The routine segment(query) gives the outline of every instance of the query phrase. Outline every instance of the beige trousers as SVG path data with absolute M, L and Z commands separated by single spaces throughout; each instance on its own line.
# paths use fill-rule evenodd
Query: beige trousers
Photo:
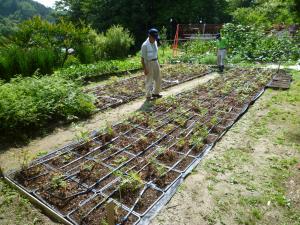
M 159 94 L 161 90 L 161 83 L 162 81 L 160 71 L 160 67 L 158 61 L 158 60 L 154 61 L 149 61 L 145 64 L 147 71 L 148 69 L 148 73 L 146 76 L 145 81 L 146 97 L 151 97 L 152 93 L 155 94 Z M 154 86 L 153 88 L 153 84 L 154 82 Z
M 224 66 L 224 61 L 226 54 L 226 49 L 219 49 L 218 51 L 217 58 L 218 62 L 218 66 Z

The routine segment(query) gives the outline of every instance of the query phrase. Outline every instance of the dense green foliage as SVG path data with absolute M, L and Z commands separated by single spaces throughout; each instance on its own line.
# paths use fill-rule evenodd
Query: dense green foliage
M 113 0 L 109 1 L 103 0 L 83 0 L 79 1 L 69 0 L 59 0 L 56 5 L 57 13 L 74 22 L 78 22 L 78 18 L 92 25 L 92 27 L 99 31 L 104 31 L 114 24 L 120 24 L 128 29 L 134 34 L 136 39 L 139 44 L 145 39 L 147 29 L 153 26 L 160 28 L 164 26 L 168 28 L 168 37 L 172 39 L 176 28 L 176 23 L 188 24 L 189 23 L 197 23 L 201 20 L 206 23 L 225 23 L 234 20 L 237 24 L 261 26 L 269 28 L 276 24 L 281 24 L 288 25 L 299 22 L 300 12 L 300 4 L 298 0 L 260 0 L 256 1 L 250 0 L 215 0 L 211 1 L 187 0 L 168 0 L 164 1 L 144 0 Z M 170 23 L 170 18 L 173 18 L 175 25 Z
M 232 57 L 237 57 L 243 60 L 265 62 L 278 62 L 292 60 L 297 60 L 300 56 L 299 42 L 297 38 L 292 39 L 286 33 L 278 34 L 267 34 L 261 30 L 250 26 L 246 26 L 230 24 L 226 24 L 222 30 L 224 35 L 228 39 L 229 45 L 229 52 Z
M 221 23 L 229 20 L 229 15 L 226 11 L 227 5 L 227 1 L 223 0 L 212 0 L 208 1 L 190 0 L 168 0 L 164 1 L 144 0 L 113 0 L 109 1 L 101 0 L 83 0 L 79 1 L 69 0 L 59 0 L 56 9 L 63 15 L 74 22 L 78 22 L 78 18 L 92 25 L 92 27 L 100 31 L 104 31 L 114 24 L 119 24 L 129 29 L 134 34 L 136 39 L 139 44 L 146 38 L 148 29 L 153 26 L 161 28 L 163 26 L 167 27 L 170 35 L 171 28 L 170 19 L 172 17 L 176 19 L 176 21 L 183 23 L 198 23 L 201 18 L 208 23 Z
M 8 36 L 16 32 L 17 30 L 17 24 L 24 20 L 30 19 L 34 16 L 40 15 L 42 18 L 50 21 L 54 21 L 54 17 L 51 16 L 53 10 L 49 8 L 47 8 L 43 5 L 35 1 L 31 0 L 1 0 L 0 3 L 0 36 L 3 35 Z
M 0 131 L 8 132 L 31 127 L 40 127 L 53 120 L 70 118 L 71 119 L 77 116 L 85 116 L 90 114 L 94 109 L 93 100 L 91 96 L 84 94 L 77 84 L 69 80 L 67 80 L 57 76 L 46 76 L 41 78 L 34 76 L 35 77 L 21 78 L 21 77 L 12 79 L 11 82 L 0 85 Z
M 105 34 L 96 35 L 95 40 L 96 40 L 95 51 L 95 56 L 98 60 L 103 58 L 108 59 L 114 59 L 127 57 L 129 53 L 130 48 L 132 47 L 134 43 L 134 39 L 127 29 L 125 29 L 121 26 L 118 25 L 114 25 L 108 29 Z
M 291 25 L 300 21 L 299 19 L 300 9 L 296 7 L 299 1 L 295 0 L 261 0 L 254 2 L 250 2 L 249 7 L 242 7 L 238 8 L 232 12 L 234 22 L 244 25 L 259 26 L 257 27 L 271 28 L 275 24 Z
M 77 27 L 72 23 L 62 20 L 55 23 L 51 23 L 38 17 L 26 21 L 19 25 L 19 29 L 14 36 L 13 40 L 9 42 L 0 49 L 1 54 L 0 59 L 0 78 L 7 80 L 17 74 L 28 76 L 32 75 L 38 68 L 42 74 L 48 74 L 52 73 L 53 69 L 82 63 L 86 64 L 94 62 L 97 60 L 109 58 L 110 59 L 127 57 L 131 46 L 133 45 L 134 41 L 128 31 L 119 26 L 114 26 L 107 31 L 105 35 L 99 35 L 93 30 L 83 24 Z M 70 50 L 74 51 L 71 56 Z
M 15 45 L 10 45 L 5 48 L 0 48 L 0 78 L 2 79 L 9 80 L 13 75 L 17 74 L 21 74 L 26 76 L 31 75 L 38 69 L 42 74 L 49 74 L 53 72 L 53 67 L 57 65 L 57 54 L 50 48 L 44 48 L 34 47 L 26 49 L 20 47 Z
M 98 63 L 90 64 L 86 64 L 74 65 L 68 68 L 62 69 L 55 71 L 55 75 L 73 80 L 81 80 L 94 77 L 98 77 L 102 75 L 115 73 L 128 71 L 132 70 L 139 69 L 141 68 L 140 59 L 136 57 L 134 58 L 130 58 L 126 60 L 119 60 L 99 61 Z
M 229 46 L 228 47 L 228 60 L 233 63 L 238 63 L 242 61 L 263 62 L 279 62 L 294 61 L 300 58 L 300 54 L 299 42 L 300 38 L 300 32 L 295 37 L 291 38 L 286 32 L 276 33 L 265 33 L 262 29 L 252 26 L 234 25 L 236 24 L 227 23 L 222 30 L 223 36 L 227 38 Z M 216 60 L 216 41 L 214 40 L 208 41 L 196 40 L 185 43 L 183 47 L 185 54 L 180 56 L 179 60 L 185 62 L 195 61 L 200 63 L 211 64 L 215 64 Z

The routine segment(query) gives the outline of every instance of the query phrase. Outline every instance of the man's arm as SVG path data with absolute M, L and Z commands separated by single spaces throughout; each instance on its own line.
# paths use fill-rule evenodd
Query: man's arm
M 144 59 L 145 58 L 141 57 L 141 61 L 142 67 L 144 71 L 144 74 L 147 75 L 148 73 L 148 71 L 145 64 Z
M 141 56 L 142 54 L 141 58 L 141 62 L 144 72 L 145 75 L 149 74 L 148 73 L 148 71 L 146 67 L 145 60 L 147 56 L 147 47 L 143 45 L 141 51 Z

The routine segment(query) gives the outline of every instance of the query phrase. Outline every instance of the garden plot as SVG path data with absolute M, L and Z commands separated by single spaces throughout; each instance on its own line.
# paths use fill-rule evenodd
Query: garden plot
M 88 90 L 96 96 L 96 106 L 99 110 L 103 110 L 110 107 L 115 107 L 122 104 L 133 100 L 144 95 L 144 76 L 137 76 L 131 78 L 120 80 L 116 80 L 112 79 L 110 83 L 106 85 L 97 87 L 92 89 Z M 175 68 L 174 66 L 162 69 L 161 71 L 163 79 L 162 82 L 162 90 L 179 84 L 205 75 L 209 73 L 209 70 L 207 66 L 201 65 L 177 64 Z
M 111 199 L 117 207 L 115 222 L 126 224 L 147 223 L 150 216 L 155 211 L 168 199 L 181 181 L 199 162 L 202 157 L 245 111 L 251 103 L 257 99 L 261 94 L 274 75 L 274 71 L 259 69 L 233 69 L 223 76 L 191 90 L 178 95 L 155 101 L 151 112 L 137 112 L 131 115 L 127 120 L 106 128 L 90 138 L 85 138 L 82 142 L 62 148 L 36 160 L 29 165 L 23 164 L 22 170 L 9 173 L 8 179 L 14 184 L 26 191 L 28 195 L 38 200 L 45 206 L 55 211 L 57 215 L 74 224 L 87 224 L 92 225 L 107 222 L 106 203 Z

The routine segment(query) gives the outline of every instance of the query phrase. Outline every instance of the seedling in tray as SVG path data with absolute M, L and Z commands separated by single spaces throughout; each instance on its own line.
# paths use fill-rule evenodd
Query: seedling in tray
M 174 149 L 179 152 L 187 152 L 190 148 L 189 144 L 189 140 L 187 138 L 183 137 L 179 138 L 179 139 L 174 146 Z
M 118 158 L 117 157 L 114 161 L 113 159 L 112 166 L 116 167 L 122 164 L 127 161 L 128 161 L 129 158 L 126 156 L 122 156 Z
M 190 146 L 191 146 L 195 147 L 193 148 L 193 152 L 199 153 L 203 148 L 204 146 L 204 138 L 200 136 L 199 137 L 196 133 L 196 135 L 192 135 L 192 136 L 189 141 Z
M 19 153 L 18 158 L 18 160 L 21 165 L 21 170 L 25 171 L 26 170 L 28 169 L 29 165 L 30 158 L 29 151 L 28 149 L 23 150 L 22 148 L 20 155 Z
M 160 165 L 154 157 L 151 157 L 148 161 L 149 163 L 140 173 L 143 180 L 150 181 L 162 176 L 167 170 L 165 166 Z
M 131 172 L 127 174 L 129 175 L 123 174 L 123 173 L 119 171 L 115 171 L 114 174 L 115 175 L 120 179 L 118 187 L 114 186 L 109 187 L 112 188 L 116 188 L 115 190 L 118 189 L 118 191 L 113 195 L 117 198 L 119 198 L 122 203 L 122 198 L 130 198 L 131 195 L 134 194 L 140 190 L 143 184 L 143 182 L 140 176 L 137 172 Z M 114 190 L 112 190 L 108 190 L 110 192 Z
M 66 183 L 64 176 L 63 175 L 58 173 L 59 174 L 55 174 L 52 178 L 50 183 L 50 187 L 53 189 L 66 189 L 67 185 L 67 181 Z
M 173 165 L 178 161 L 179 157 L 178 153 L 169 149 L 160 147 L 157 151 L 158 154 L 157 159 L 168 166 L 172 166 Z
M 109 123 L 107 123 L 106 126 L 102 132 L 104 133 L 102 135 L 101 138 L 104 143 L 111 141 L 115 136 L 115 132 L 111 124 Z
M 93 162 L 87 162 L 89 163 L 85 163 L 81 164 L 79 174 L 78 172 L 78 176 L 80 180 L 80 182 L 83 182 L 89 185 L 91 185 L 93 184 L 103 177 L 109 173 L 109 169 L 99 163 Z
M 129 119 L 130 122 L 140 125 L 148 125 L 148 121 L 147 123 L 148 119 L 147 117 L 144 113 L 140 112 L 136 112 L 134 113 L 133 113 L 131 117 Z

